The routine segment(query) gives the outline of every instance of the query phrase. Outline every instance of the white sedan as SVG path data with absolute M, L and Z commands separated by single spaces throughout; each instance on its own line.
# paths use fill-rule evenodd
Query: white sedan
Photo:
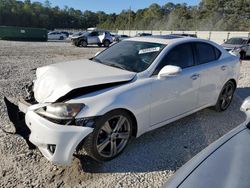
M 33 87 L 29 91 L 29 96 L 26 100 L 19 103 L 19 109 L 25 113 L 25 121 L 31 132 L 29 140 L 38 147 L 47 159 L 57 164 L 70 164 L 74 152 L 84 148 L 89 155 L 95 159 L 101 161 L 109 160 L 117 156 L 124 150 L 132 136 L 137 137 L 145 133 L 205 108 L 213 106 L 216 111 L 223 111 L 228 108 L 232 100 L 239 76 L 240 63 L 239 58 L 230 54 L 220 46 L 210 41 L 192 38 L 165 39 L 149 38 L 140 37 L 128 39 L 114 45 L 90 59 L 54 64 L 37 69 Z
M 49 32 L 48 35 L 48 40 L 63 40 L 67 38 L 68 37 L 64 34 L 60 32 L 55 31 L 53 32 Z

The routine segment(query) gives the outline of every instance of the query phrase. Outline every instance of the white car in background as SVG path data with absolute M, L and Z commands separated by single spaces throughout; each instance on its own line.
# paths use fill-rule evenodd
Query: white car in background
M 70 164 L 73 152 L 83 147 L 92 158 L 101 161 L 111 160 L 124 150 L 132 136 L 136 137 L 205 108 L 213 106 L 216 111 L 223 111 L 228 108 L 233 98 L 239 76 L 240 63 L 239 58 L 230 54 L 220 46 L 210 41 L 192 38 L 179 38 L 170 40 L 145 37 L 137 37 L 124 40 L 103 51 L 93 58 L 49 65 L 37 69 L 34 84 L 28 91 L 29 97 L 19 103 L 19 109 L 25 113 L 25 121 L 31 132 L 29 140 L 36 145 L 47 159 L 57 164 Z
M 56 31 L 52 31 L 54 32 L 49 32 L 48 35 L 48 40 L 63 40 L 67 38 L 66 34 Z

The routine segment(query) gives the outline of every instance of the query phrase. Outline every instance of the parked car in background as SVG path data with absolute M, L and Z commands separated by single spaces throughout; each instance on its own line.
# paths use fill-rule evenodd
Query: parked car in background
M 65 31 L 60 32 L 66 36 L 67 39 L 69 36 L 69 32 Z
M 77 37 L 82 35 L 87 31 L 79 31 L 81 32 L 76 32 L 69 35 L 69 37 L 72 41 L 72 37 Z
M 225 50 L 230 51 L 238 51 L 238 52 L 240 55 L 241 59 L 245 59 L 247 57 L 245 56 L 250 56 L 250 38 L 248 37 L 233 37 L 235 38 L 231 38 L 224 43 L 222 45 Z
M 164 187 L 169 188 L 178 188 L 176 187 L 185 188 L 249 188 L 250 182 L 250 162 L 249 158 L 250 154 L 250 149 L 249 145 L 250 141 L 250 96 L 242 103 L 241 110 L 246 113 L 247 118 L 246 121 L 227 134 L 225 135 L 202 151 L 198 154 L 191 160 L 178 170 L 172 178 L 168 181 Z
M 56 31 L 52 31 L 54 32 L 49 32 L 48 35 L 48 40 L 63 40 L 67 38 L 67 37 L 64 33 Z
M 127 35 L 115 35 L 114 37 L 114 41 L 119 42 L 125 39 L 131 38 Z
M 137 32 L 136 37 L 142 37 L 145 36 L 143 37 L 148 36 L 152 36 L 152 34 L 150 33 L 138 33 Z
M 195 34 L 190 34 L 186 33 L 178 34 L 172 33 L 174 34 L 170 34 L 173 35 L 187 37 L 192 37 L 197 38 L 197 35 Z
M 100 48 L 103 44 L 104 47 L 109 47 L 109 46 L 113 41 L 113 39 L 110 33 L 110 32 L 102 30 L 94 30 L 92 31 L 88 31 L 79 36 L 74 36 L 71 38 L 72 42 L 74 45 L 80 47 L 78 46 L 87 47 L 88 45 L 92 45 L 94 44 L 99 46 Z
M 36 145 L 47 159 L 55 163 L 67 164 L 71 162 L 73 152 L 83 147 L 91 157 L 99 161 L 105 161 L 110 160 L 119 155 L 124 150 L 132 136 L 136 137 L 205 108 L 213 106 L 216 111 L 225 111 L 230 105 L 233 98 L 239 76 L 240 63 L 238 58 L 230 54 L 219 45 L 210 41 L 188 37 L 169 40 L 149 37 L 138 37 L 124 40 L 111 46 L 94 57 L 89 59 L 54 64 L 36 69 L 37 77 L 33 84 L 27 87 L 28 95 L 25 101 L 19 101 L 19 109 L 26 114 L 25 119 L 27 125 L 31 132 L 29 140 Z

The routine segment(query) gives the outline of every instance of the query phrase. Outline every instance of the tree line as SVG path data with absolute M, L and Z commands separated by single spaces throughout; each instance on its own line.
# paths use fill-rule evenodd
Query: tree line
M 50 2 L 47 0 L 44 3 L 36 2 L 31 3 L 30 0 L 21 1 L 13 0 L 0 0 L 0 25 L 11 26 L 37 27 L 42 28 L 46 28 L 51 30 L 55 28 L 62 28 L 85 29 L 91 27 L 96 27 L 111 30 L 162 30 L 203 30 L 246 31 L 250 31 L 250 0 L 203 0 L 196 6 L 190 6 L 186 4 L 180 4 L 168 3 L 162 6 L 155 3 L 144 9 L 140 9 L 135 12 L 129 9 L 124 10 L 117 14 L 108 14 L 102 11 L 94 12 L 86 10 L 86 11 L 77 10 L 66 6 L 63 8 L 59 8 L 58 6 L 52 7 Z

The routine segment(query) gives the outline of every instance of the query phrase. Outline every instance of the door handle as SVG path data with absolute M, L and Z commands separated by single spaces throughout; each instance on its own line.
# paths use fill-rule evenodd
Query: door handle
M 221 70 L 224 71 L 228 68 L 226 67 L 228 66 L 224 65 L 222 67 L 221 65 Z
M 191 76 L 192 81 L 193 80 L 197 80 L 200 76 L 200 74 L 195 74 Z

